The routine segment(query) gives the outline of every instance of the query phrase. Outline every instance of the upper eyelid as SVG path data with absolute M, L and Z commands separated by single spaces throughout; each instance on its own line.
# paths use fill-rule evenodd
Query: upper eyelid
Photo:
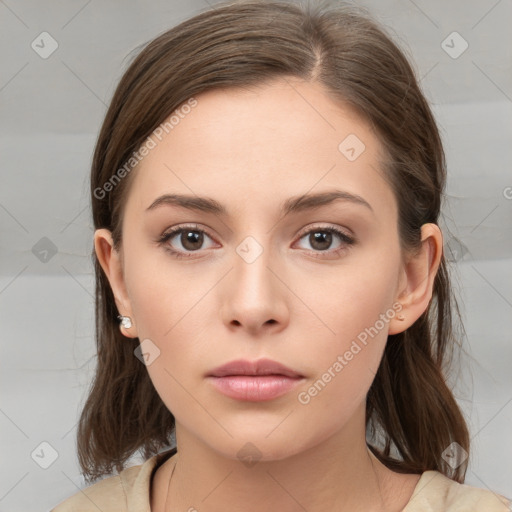
M 339 231 L 349 238 L 354 239 L 355 237 L 349 229 L 331 224 L 327 224 L 323 226 L 318 226 L 308 227 L 301 230 L 298 235 L 301 239 L 303 235 L 316 231 Z M 347 233 L 344 231 L 350 231 Z
M 163 237 L 167 235 L 175 235 L 185 230 L 196 231 L 200 231 L 206 233 L 210 238 L 215 239 L 209 232 L 210 231 L 200 225 L 192 224 L 190 225 L 180 225 L 170 228 L 164 232 L 161 236 Z

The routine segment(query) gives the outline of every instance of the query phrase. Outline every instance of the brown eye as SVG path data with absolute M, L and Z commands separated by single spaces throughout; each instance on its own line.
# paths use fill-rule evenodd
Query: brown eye
M 198 231 L 185 230 L 181 232 L 180 241 L 184 249 L 192 251 L 197 250 L 202 246 L 204 239 L 203 233 Z
M 354 239 L 335 227 L 321 227 L 309 230 L 301 236 L 300 240 L 305 240 L 310 244 L 311 251 L 319 253 L 335 254 L 346 249 L 351 245 L 355 243 Z M 331 248 L 336 239 L 338 239 L 338 246 Z
M 159 243 L 164 246 L 164 248 L 176 257 L 189 257 L 191 253 L 200 251 L 200 249 L 209 248 L 204 246 L 205 240 L 205 236 L 211 240 L 211 238 L 205 231 L 194 226 L 186 227 L 178 227 L 163 234 L 159 239 Z
M 309 241 L 312 247 L 316 250 L 322 250 L 320 251 L 327 250 L 331 246 L 333 237 L 331 233 L 324 231 L 321 232 L 319 231 L 309 233 Z

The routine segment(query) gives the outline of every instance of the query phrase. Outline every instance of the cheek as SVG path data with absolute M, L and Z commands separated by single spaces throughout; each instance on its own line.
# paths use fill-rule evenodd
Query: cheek
M 303 345 L 304 353 L 309 354 L 308 364 L 314 377 L 302 390 L 304 394 L 301 403 L 314 403 L 336 409 L 339 418 L 350 414 L 364 398 L 375 376 L 386 344 L 389 324 L 396 313 L 392 306 L 397 275 L 397 255 L 381 255 L 379 259 L 372 257 L 365 261 L 362 257 L 357 264 L 341 267 L 335 272 L 329 271 L 323 279 L 316 275 L 315 280 L 301 281 L 302 285 L 295 290 L 298 296 L 302 297 L 316 316 L 308 312 L 311 325 L 315 325 L 314 350 L 307 342 Z
M 297 302 L 296 318 L 291 318 L 291 323 L 306 321 L 310 328 L 315 328 L 316 340 L 322 340 L 337 350 L 341 350 L 354 339 L 377 323 L 377 329 L 384 332 L 385 340 L 389 322 L 379 322 L 380 315 L 389 312 L 388 316 L 392 317 L 394 310 L 389 311 L 393 303 L 398 270 L 398 256 L 391 254 L 385 255 L 370 251 L 366 252 L 337 267 L 323 267 L 309 273 L 310 278 L 304 280 L 304 269 L 300 269 L 295 276 L 288 277 L 295 285 L 292 290 L 302 301 Z
M 198 375 L 205 365 L 200 356 L 212 347 L 208 337 L 209 332 L 204 327 L 212 324 L 201 320 L 211 316 L 213 309 L 207 295 L 212 285 L 210 281 L 199 274 L 195 276 L 186 270 L 180 271 L 177 266 L 169 263 L 163 250 L 161 255 L 159 250 L 144 251 L 134 248 L 125 261 L 127 285 L 131 306 L 136 322 L 138 337 L 142 344 L 146 339 L 156 346 L 155 351 L 160 354 L 148 368 L 151 377 L 158 391 L 175 389 L 175 382 L 169 374 L 173 375 L 183 384 L 192 382 L 194 375 L 193 368 Z
M 143 351 L 145 346 L 156 354 L 146 368 L 156 391 L 168 409 L 181 418 L 187 418 L 192 412 L 190 393 L 186 391 L 196 389 L 198 376 L 205 364 L 200 360 L 206 349 L 202 344 L 194 319 L 199 314 L 204 315 L 204 304 L 199 300 L 207 291 L 206 282 L 203 289 L 200 281 L 196 285 L 182 273 L 173 272 L 172 276 L 168 275 L 170 267 L 162 264 L 143 265 L 143 258 L 134 259 L 127 263 L 127 273 L 130 277 L 129 286 L 130 301 L 136 322 L 138 335 Z M 201 417 L 202 411 L 198 409 L 193 411 L 197 417 Z
M 192 305 L 193 296 L 198 294 L 192 292 L 194 287 L 184 272 L 176 271 L 176 266 L 171 266 L 169 259 L 164 249 L 145 245 L 127 242 L 127 246 L 125 262 L 125 277 L 132 310 L 136 320 L 139 339 L 147 338 L 162 342 L 173 333 L 174 328 Z
M 386 293 L 378 293 L 374 288 L 373 293 L 362 293 L 342 296 L 334 307 L 324 317 L 326 322 L 336 333 L 323 336 L 313 349 L 305 344 L 304 348 L 311 371 L 311 377 L 301 389 L 297 398 L 299 403 L 307 407 L 311 407 L 321 415 L 327 411 L 331 420 L 326 422 L 332 429 L 337 429 L 351 418 L 358 407 L 365 402 L 366 395 L 376 375 L 387 340 L 388 323 L 394 310 L 391 310 L 386 323 L 386 319 Z

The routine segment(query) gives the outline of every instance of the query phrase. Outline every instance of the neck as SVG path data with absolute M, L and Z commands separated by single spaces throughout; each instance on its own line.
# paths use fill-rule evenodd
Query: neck
M 305 510 L 309 512 L 323 512 L 327 509 L 340 512 L 381 511 L 396 509 L 396 504 L 405 505 L 409 496 L 394 496 L 391 504 L 389 484 L 391 471 L 381 464 L 368 449 L 364 435 L 356 436 L 355 432 L 364 432 L 360 425 L 348 425 L 346 429 L 328 437 L 321 443 L 303 448 L 296 444 L 290 447 L 289 455 L 276 459 L 261 443 L 260 458 L 255 457 L 253 463 L 226 456 L 203 443 L 177 423 L 176 434 L 178 450 L 173 473 L 167 493 L 165 512 L 172 510 L 196 510 L 206 509 L 210 512 L 227 512 L 241 510 L 248 512 L 276 509 L 285 512 L 295 512 Z

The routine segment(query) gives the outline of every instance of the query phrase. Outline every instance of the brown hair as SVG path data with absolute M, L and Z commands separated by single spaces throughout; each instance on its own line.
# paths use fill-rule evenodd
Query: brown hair
M 287 76 L 321 83 L 334 100 L 350 105 L 373 127 L 385 149 L 384 172 L 393 189 L 398 205 L 400 242 L 403 250 L 416 250 L 420 244 L 420 227 L 425 223 L 438 223 L 446 175 L 444 151 L 436 123 L 408 60 L 386 32 L 359 6 L 313 2 L 312 8 L 284 1 L 253 1 L 224 2 L 185 21 L 155 38 L 140 51 L 123 75 L 115 91 L 96 144 L 91 170 L 91 192 L 94 227 L 112 230 L 116 250 L 121 244 L 123 209 L 134 173 L 126 172 L 115 175 L 156 128 L 181 105 L 203 91 L 221 88 L 247 87 Z M 446 366 L 457 342 L 452 325 L 453 306 L 460 320 L 443 255 L 434 283 L 433 297 L 425 313 L 405 332 L 389 336 L 382 361 L 367 397 L 367 436 L 376 440 L 371 449 L 382 462 L 395 471 L 413 473 L 435 470 L 463 483 L 468 460 L 454 469 L 443 459 L 442 452 L 454 441 L 469 453 L 469 437 L 466 422 L 446 382 Z M 116 307 L 110 285 L 93 251 L 96 279 L 96 318 L 97 370 L 79 421 L 77 436 L 78 459 L 84 474 L 89 482 L 115 470 L 121 471 L 130 456 L 139 451 L 146 459 L 168 446 L 175 427 L 174 417 L 157 394 L 145 367 L 134 355 L 135 345 L 120 333 Z

